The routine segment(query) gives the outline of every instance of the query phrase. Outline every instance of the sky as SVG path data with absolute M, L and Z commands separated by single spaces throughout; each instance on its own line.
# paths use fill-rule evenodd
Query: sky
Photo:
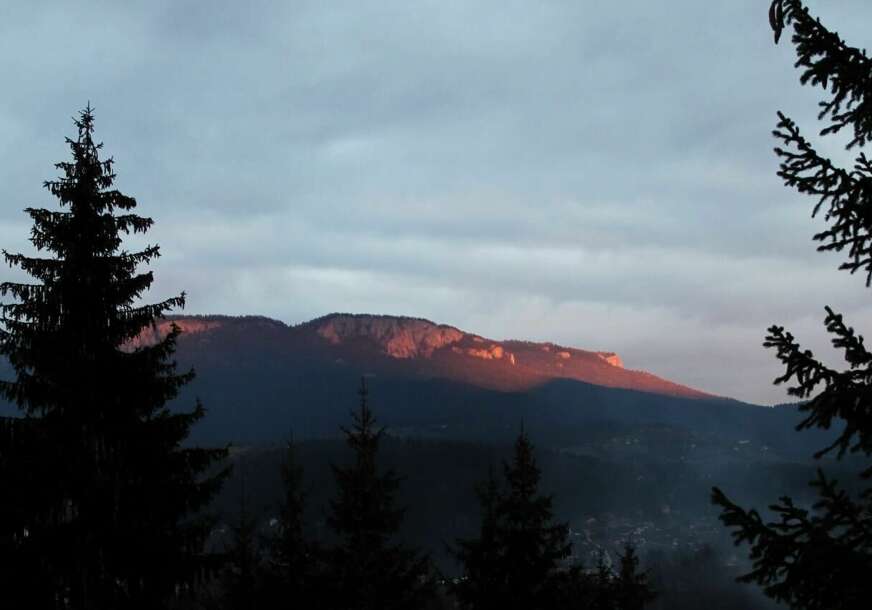
M 187 291 L 187 313 L 262 314 L 294 324 L 334 311 L 419 316 L 497 339 L 520 338 L 619 353 L 627 365 L 714 393 L 766 405 L 788 400 L 785 389 L 771 384 L 782 368 L 762 343 L 768 325 L 784 325 L 823 360 L 840 365 L 823 327 L 824 305 L 835 307 L 861 332 L 872 327 L 872 306 L 862 277 L 836 271 L 840 255 L 817 253 L 811 236 L 824 225 L 810 217 L 813 202 L 780 185 L 770 132 L 781 109 L 814 137 L 820 91 L 800 86 L 789 41 L 774 45 L 766 16 L 769 0 L 375 1 L 251 1 L 41 2 L 0 3 L 0 246 L 31 253 L 24 207 L 57 205 L 41 184 L 56 175 L 53 164 L 69 157 L 63 138 L 75 135 L 71 119 L 89 101 L 96 110 L 96 134 L 116 161 L 119 189 L 139 200 L 139 212 L 156 220 L 146 241 L 162 245 L 151 300 Z M 808 2 L 814 12 L 856 46 L 868 46 L 872 5 L 861 0 Z M 841 162 L 851 161 L 840 140 L 816 140 L 822 152 Z M 0 279 L 18 278 L 9 268 Z

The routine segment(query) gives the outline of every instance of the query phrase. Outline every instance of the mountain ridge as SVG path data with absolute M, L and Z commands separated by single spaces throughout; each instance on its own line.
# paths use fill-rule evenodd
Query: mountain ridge
M 300 357 L 320 357 L 335 364 L 350 363 L 372 369 L 372 373 L 411 375 L 420 378 L 444 378 L 502 391 L 528 390 L 554 379 L 572 379 L 598 385 L 690 398 L 720 398 L 703 391 L 665 379 L 646 371 L 626 369 L 620 356 L 615 352 L 593 351 L 546 342 L 538 342 L 514 339 L 496 340 L 420 317 L 397 315 L 334 312 L 293 326 L 264 316 L 182 315 L 169 316 L 131 342 L 132 347 L 155 342 L 175 324 L 182 330 L 180 347 L 192 341 L 207 340 L 209 336 L 244 329 L 275 335 L 263 338 L 281 352 L 298 351 Z
M 521 422 L 545 447 L 595 453 L 601 445 L 634 447 L 636 438 L 654 442 L 665 452 L 676 443 L 688 449 L 687 459 L 695 462 L 714 451 L 720 460 L 732 460 L 752 450 L 765 458 L 805 456 L 823 441 L 810 431 L 798 437 L 792 429 L 801 419 L 796 409 L 772 409 L 702 394 L 647 373 L 629 371 L 606 361 L 608 352 L 591 352 L 547 343 L 495 341 L 418 318 L 339 314 L 292 325 L 261 316 L 177 316 L 164 319 L 137 338 L 140 345 L 156 341 L 175 325 L 182 327 L 175 355 L 180 371 L 194 369 L 197 375 L 167 407 L 186 412 L 199 401 L 209 412 L 192 433 L 191 443 L 273 443 L 285 438 L 327 438 L 335 436 L 358 400 L 355 392 L 363 375 L 369 379 L 373 407 L 381 423 L 400 436 L 479 442 L 512 442 Z M 0 400 L 0 414 L 17 415 L 16 407 Z M 387 343 L 402 338 L 419 341 L 412 346 L 399 340 L 392 356 Z M 3 378 L 13 375 L 7 362 Z M 333 330 L 339 340 L 324 338 Z

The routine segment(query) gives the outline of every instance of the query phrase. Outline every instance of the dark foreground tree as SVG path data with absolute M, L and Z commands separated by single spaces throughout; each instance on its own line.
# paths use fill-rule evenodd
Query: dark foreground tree
M 77 138 L 68 140 L 73 159 L 56 165 L 62 175 L 44 184 L 61 206 L 56 210 L 27 208 L 33 222 L 31 241 L 42 257 L 3 252 L 7 263 L 34 278 L 30 283 L 3 282 L 0 292 L 13 300 L 2 305 L 0 352 L 12 364 L 17 378 L 0 383 L 2 394 L 17 404 L 23 416 L 12 425 L 25 431 L 0 460 L 4 504 L 21 507 L 13 521 L 0 526 L 2 563 L 13 571 L 0 570 L 0 606 L 27 608 L 158 608 L 189 587 L 206 564 L 202 551 L 208 522 L 196 516 L 218 489 L 223 475 L 209 472 L 226 451 L 182 446 L 192 425 L 205 414 L 201 404 L 189 413 L 171 413 L 166 405 L 194 373 L 177 374 L 172 356 L 179 331 L 176 327 L 158 343 L 131 348 L 131 341 L 171 308 L 184 306 L 184 295 L 151 305 L 139 301 L 154 279 L 151 272 L 139 270 L 160 254 L 156 245 L 134 253 L 122 248 L 123 235 L 147 232 L 153 221 L 134 214 L 135 200 L 114 189 L 113 161 L 99 159 L 101 145 L 93 141 L 94 117 L 90 107 L 79 114 Z M 24 468 L 31 478 L 7 476 Z
M 327 574 L 326 606 L 336 610 L 420 610 L 434 597 L 429 558 L 394 541 L 403 517 L 404 510 L 396 506 L 396 496 L 401 480 L 392 470 L 380 474 L 377 462 L 378 450 L 384 429 L 376 429 L 374 417 L 369 407 L 365 380 L 361 380 L 359 411 L 353 413 L 353 426 L 344 430 L 347 443 L 353 454 L 352 462 L 346 466 L 332 466 L 338 489 L 338 497 L 331 502 L 327 523 L 338 538 L 338 543 L 326 550 Z
M 625 547 L 618 573 L 613 573 L 602 561 L 595 571 L 586 571 L 582 565 L 565 563 L 572 551 L 568 524 L 555 522 L 552 509 L 553 497 L 539 493 L 540 471 L 536 462 L 534 448 L 525 432 L 516 439 L 512 461 L 504 463 L 505 489 L 501 487 L 491 471 L 488 481 L 477 490 L 481 509 L 481 529 L 477 538 L 458 540 L 452 552 L 461 565 L 461 577 L 452 588 L 460 607 L 466 610 L 500 610 L 506 608 L 528 608 L 532 610 L 639 610 L 655 598 L 646 573 L 639 572 L 638 559 L 632 546 Z
M 306 537 L 305 523 L 306 493 L 303 483 L 303 469 L 298 460 L 295 444 L 289 440 L 286 450 L 286 456 L 281 468 L 283 494 L 279 509 L 278 521 L 274 531 L 266 542 L 268 557 L 266 568 L 264 594 L 266 608 L 288 608 L 288 600 L 294 600 L 294 608 L 307 609 L 317 606 L 317 592 L 321 568 L 320 564 L 321 554 L 316 544 Z
M 55 595 L 51 588 L 46 586 L 45 566 L 41 546 L 36 537 L 37 532 L 31 533 L 26 526 L 36 511 L 47 505 L 55 495 L 55 491 L 45 484 L 57 476 L 49 466 L 46 454 L 52 450 L 46 446 L 43 432 L 30 418 L 0 418 L 0 509 L 0 607 L 54 608 Z
M 612 581 L 611 590 L 614 601 L 613 607 L 617 610 L 641 610 L 657 597 L 652 588 L 648 574 L 640 571 L 639 560 L 634 545 L 627 543 L 619 559 L 619 568 Z
M 862 472 L 864 491 L 850 495 L 820 470 L 814 484 L 820 497 L 814 507 L 801 507 L 785 496 L 769 507 L 775 516 L 768 522 L 755 510 L 747 510 L 732 503 L 720 489 L 713 489 L 713 501 L 722 507 L 721 520 L 732 529 L 736 543 L 749 543 L 754 568 L 740 580 L 759 584 L 769 596 L 794 608 L 815 610 L 868 608 L 872 597 L 872 489 L 868 484 L 872 465 Z M 863 340 L 836 312 L 827 306 L 825 324 L 835 348 L 843 351 L 848 367 L 842 370 L 831 369 L 801 347 L 791 334 L 778 325 L 770 328 L 764 346 L 774 349 L 787 370 L 775 383 L 792 383 L 788 393 L 804 401 L 799 408 L 804 416 L 797 429 L 835 429 L 836 439 L 816 454 L 817 459 L 833 452 L 839 458 L 850 452 L 872 457 L 872 357 Z M 792 120 L 780 113 L 775 135 L 782 143 L 775 151 L 781 159 L 779 175 L 787 186 L 815 198 L 814 216 L 823 211 L 828 226 L 814 237 L 822 251 L 848 252 L 840 269 L 865 272 L 867 287 L 872 279 L 872 165 L 863 152 L 857 156 L 853 168 L 842 168 L 818 153 Z M 811 15 L 800 0 L 775 0 L 770 7 L 770 20 L 778 41 L 783 28 L 792 26 L 802 84 L 819 85 L 828 92 L 820 107 L 819 120 L 826 122 L 821 137 L 848 132 L 847 148 L 864 147 L 872 136 L 872 64 L 864 51 L 850 46 Z
M 501 498 L 499 485 L 494 472 L 490 468 L 487 482 L 479 486 L 477 490 L 481 513 L 480 535 L 476 538 L 457 540 L 456 547 L 450 550 L 462 567 L 462 577 L 453 588 L 453 593 L 463 608 L 474 610 L 500 610 L 499 601 L 495 593 L 500 590 L 505 578 L 503 566 L 503 554 L 498 536 L 498 506 Z
M 595 569 L 586 569 L 581 565 L 574 565 L 558 574 L 556 578 L 556 587 L 557 601 L 553 607 L 557 610 L 626 610 L 619 604 L 620 598 L 616 591 L 615 583 L 616 577 L 610 566 L 606 562 L 604 551 L 600 556 Z
M 553 579 L 561 564 L 571 553 L 568 524 L 553 522 L 552 496 L 540 494 L 539 487 L 541 473 L 536 462 L 534 448 L 526 433 L 522 432 L 516 440 L 512 462 L 503 464 L 507 488 L 498 505 L 497 511 L 499 527 L 498 536 L 500 543 L 503 568 L 502 591 L 504 607 L 514 601 L 521 607 L 542 610 L 553 607 Z
M 506 488 L 500 491 L 493 476 L 479 494 L 482 511 L 482 526 L 479 538 L 458 541 L 455 555 L 461 564 L 462 577 L 456 588 L 456 594 L 463 608 L 473 609 L 519 607 L 544 610 L 555 607 L 561 563 L 570 555 L 571 545 L 568 539 L 568 525 L 553 522 L 552 497 L 539 494 L 540 471 L 536 463 L 534 449 L 526 433 L 522 432 L 516 440 L 512 461 L 503 465 Z
M 239 511 L 235 522 L 231 527 L 232 536 L 229 544 L 225 551 L 225 564 L 221 580 L 224 591 L 224 607 L 228 610 L 258 610 L 261 594 L 260 580 L 261 570 L 261 555 L 257 537 L 257 520 L 251 513 L 245 487 L 245 474 L 240 473 L 240 494 Z

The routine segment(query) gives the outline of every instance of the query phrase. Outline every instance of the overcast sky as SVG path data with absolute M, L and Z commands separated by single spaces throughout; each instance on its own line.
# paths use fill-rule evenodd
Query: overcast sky
M 844 312 L 858 330 L 872 330 L 872 307 L 861 277 L 835 271 L 839 256 L 816 253 L 810 237 L 822 225 L 810 219 L 811 201 L 780 186 L 770 134 L 780 108 L 814 134 L 817 91 L 799 86 L 789 41 L 774 47 L 766 16 L 769 0 L 366 1 L 207 1 L 83 2 L 2 2 L 0 10 L 0 246 L 26 252 L 29 224 L 22 207 L 56 205 L 40 184 L 55 175 L 52 164 L 69 156 L 62 138 L 75 134 L 70 118 L 89 100 L 96 109 L 97 135 L 117 163 L 119 188 L 139 199 L 140 212 L 156 219 L 148 240 L 162 245 L 153 300 L 187 290 L 190 313 L 263 314 L 294 324 L 335 310 L 421 316 L 495 338 L 542 340 L 619 353 L 627 365 L 712 392 L 762 403 L 785 401 L 785 390 L 771 386 L 781 367 L 761 345 L 768 324 L 784 324 L 821 356 L 831 353 L 821 323 L 826 303 Z M 855 45 L 868 46 L 872 6 L 863 0 L 817 2 L 810 5 Z M 835 159 L 848 159 L 837 141 L 821 145 Z

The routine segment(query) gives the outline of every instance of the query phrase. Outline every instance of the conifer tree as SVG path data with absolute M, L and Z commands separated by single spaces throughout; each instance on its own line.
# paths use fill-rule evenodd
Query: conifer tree
M 481 524 L 478 538 L 457 540 L 456 548 L 451 551 L 455 558 L 462 565 L 463 575 L 453 588 L 453 593 L 463 609 L 471 610 L 501 610 L 494 592 L 502 588 L 503 578 L 501 551 L 498 538 L 498 517 L 497 513 L 500 496 L 499 484 L 491 467 L 487 482 L 476 489 L 481 511 Z
M 615 610 L 641 610 L 656 598 L 646 573 L 639 570 L 639 560 L 634 545 L 627 543 L 619 559 L 619 569 L 610 586 Z
M 231 526 L 232 540 L 226 551 L 227 564 L 224 571 L 225 605 L 228 610 L 257 610 L 259 589 L 258 582 L 260 557 L 256 538 L 257 522 L 249 510 L 245 486 L 245 477 L 243 472 L 240 476 L 240 504 L 236 522 Z
M 608 556 L 604 549 L 600 551 L 596 568 L 592 573 L 585 575 L 586 584 L 590 591 L 590 596 L 591 600 L 589 604 L 590 610 L 614 610 L 616 600 L 613 594 L 613 586 L 614 576 L 611 566 L 611 562 L 607 563 Z
M 558 574 L 556 588 L 557 600 L 553 606 L 554 610 L 642 610 L 657 597 L 647 573 L 639 571 L 639 559 L 633 546 L 627 544 L 620 555 L 618 572 L 614 572 L 607 561 L 605 551 L 601 553 L 594 570 L 586 570 L 582 564 L 572 565 Z
M 813 484 L 820 498 L 811 509 L 797 505 L 788 496 L 769 507 L 774 516 L 767 522 L 758 512 L 735 505 L 720 489 L 713 489 L 713 501 L 722 508 L 721 519 L 733 532 L 736 544 L 747 543 L 751 546 L 752 570 L 740 579 L 759 584 L 769 596 L 794 608 L 811 610 L 868 608 L 872 589 L 872 487 L 867 483 L 872 473 L 872 465 L 861 474 L 866 489 L 858 494 L 849 494 L 820 470 Z M 792 383 L 788 392 L 802 401 L 798 409 L 805 415 L 797 429 L 835 429 L 836 440 L 816 454 L 817 459 L 833 452 L 838 459 L 849 453 L 858 453 L 868 459 L 872 453 L 872 356 L 861 337 L 831 307 L 826 307 L 825 325 L 835 348 L 843 351 L 848 367 L 842 370 L 830 368 L 805 349 L 781 326 L 771 326 L 763 346 L 774 348 L 786 371 L 775 383 Z M 858 153 L 853 168 L 843 168 L 819 153 L 791 119 L 779 112 L 775 137 L 781 142 L 775 153 L 781 158 L 779 175 L 787 186 L 814 198 L 813 216 L 822 211 L 829 226 L 814 236 L 820 251 L 846 252 L 847 256 L 840 269 L 865 272 L 867 287 L 872 279 L 872 167 L 864 152 Z M 819 120 L 827 122 L 820 133 L 822 138 L 847 132 L 849 149 L 865 147 L 872 135 L 872 63 L 865 52 L 849 45 L 810 14 L 801 0 L 773 0 L 769 11 L 777 43 L 784 28 L 792 25 L 801 83 L 821 87 L 828 93 L 820 105 Z
M 268 539 L 267 546 L 270 554 L 267 572 L 266 597 L 269 601 L 269 607 L 287 608 L 287 600 L 294 600 L 294 608 L 309 608 L 315 605 L 313 595 L 317 588 L 320 555 L 314 542 L 306 538 L 304 517 L 307 495 L 303 485 L 303 470 L 297 458 L 295 444 L 289 440 L 286 449 L 286 456 L 281 468 L 283 495 L 279 508 L 279 517 L 275 533 Z
M 504 567 L 505 603 L 518 603 L 520 607 L 545 610 L 552 606 L 554 591 L 554 578 L 561 564 L 571 554 L 571 544 L 568 539 L 569 529 L 566 523 L 555 523 L 553 519 L 552 496 L 539 494 L 540 471 L 536 462 L 534 448 L 526 432 L 522 431 L 515 443 L 513 461 L 503 465 L 507 489 L 498 506 L 498 514 L 500 525 L 499 537 L 502 548 L 501 558 Z
M 30 509 L 8 528 L 1 547 L 9 563 L 36 557 L 34 577 L 54 608 L 159 608 L 178 591 L 186 589 L 204 565 L 202 550 L 208 522 L 196 516 L 218 489 L 223 475 L 205 473 L 226 453 L 222 450 L 182 447 L 192 425 L 205 414 L 200 403 L 190 412 L 171 412 L 166 405 L 193 376 L 193 372 L 178 374 L 172 359 L 179 328 L 155 344 L 131 349 L 128 343 L 172 308 L 184 306 L 184 294 L 152 305 L 139 302 L 154 280 L 152 273 L 140 269 L 160 255 L 157 245 L 132 253 L 121 247 L 124 234 L 147 232 L 153 221 L 132 213 L 137 201 L 113 188 L 115 174 L 112 159 L 100 160 L 101 145 L 93 141 L 94 115 L 89 105 L 76 119 L 77 138 L 67 140 L 73 159 L 55 165 L 61 176 L 44 184 L 62 209 L 26 208 L 33 222 L 30 239 L 40 257 L 4 252 L 6 262 L 33 277 L 30 283 L 3 282 L 0 293 L 13 299 L 1 306 L 0 352 L 13 366 L 16 379 L 0 383 L 0 392 L 20 408 L 23 423 L 34 429 L 18 459 L 32 460 L 36 474 L 45 478 L 13 490 L 4 486 L 4 496 L 20 499 Z
M 482 527 L 479 539 L 459 541 L 456 556 L 461 561 L 463 576 L 456 592 L 462 605 L 469 609 L 521 607 L 533 610 L 554 608 L 559 594 L 561 562 L 571 554 L 571 544 L 568 539 L 568 525 L 553 522 L 552 497 L 539 494 L 540 471 L 536 463 L 534 449 L 526 433 L 522 432 L 515 442 L 513 460 L 503 465 L 506 488 L 499 494 L 493 478 L 480 496 L 482 507 Z
M 353 423 L 350 429 L 343 428 L 347 443 L 353 454 L 353 461 L 347 466 L 332 466 L 339 496 L 331 502 L 327 523 L 338 538 L 338 543 L 326 550 L 328 588 L 326 592 L 328 608 L 338 610 L 418 610 L 433 597 L 429 558 L 394 541 L 405 511 L 396 506 L 396 496 L 401 480 L 393 471 L 379 472 L 377 461 L 379 446 L 384 430 L 376 428 L 375 419 L 369 407 L 366 383 L 361 379 L 359 411 L 353 413 Z

